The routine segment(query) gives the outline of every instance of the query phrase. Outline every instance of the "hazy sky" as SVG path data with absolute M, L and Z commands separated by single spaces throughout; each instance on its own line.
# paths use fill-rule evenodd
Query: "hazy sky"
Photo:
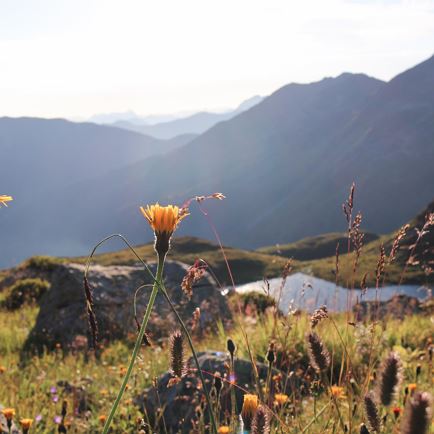
M 130 109 L 140 114 L 155 114 L 194 110 L 233 107 L 243 100 L 256 94 L 266 95 L 289 82 L 308 82 L 339 74 L 344 71 L 361 72 L 386 80 L 434 54 L 434 1 L 314 0 L 99 0 L 0 0 L 0 116 L 87 117 L 95 113 L 124 111 Z

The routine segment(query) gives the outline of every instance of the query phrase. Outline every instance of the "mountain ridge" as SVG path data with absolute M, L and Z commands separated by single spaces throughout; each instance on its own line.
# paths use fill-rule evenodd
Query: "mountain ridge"
M 52 200 L 41 209 L 34 209 L 35 230 L 25 227 L 23 218 L 20 224 L 20 236 L 38 247 L 38 253 L 63 254 L 72 249 L 77 254 L 83 254 L 99 239 L 111 232 L 122 232 L 132 240 L 150 240 L 151 234 L 143 230 L 144 222 L 138 210 L 138 206 L 156 201 L 182 204 L 188 197 L 220 191 L 228 197 L 224 203 L 207 203 L 214 222 L 225 244 L 248 248 L 287 242 L 321 233 L 345 230 L 345 222 L 340 208 L 352 182 L 356 181 L 356 211 L 363 211 L 367 232 L 386 233 L 408 220 L 415 211 L 434 197 L 431 175 L 434 158 L 432 143 L 434 128 L 430 120 L 434 114 L 434 67 L 430 60 L 411 69 L 409 75 L 399 74 L 399 87 L 393 79 L 387 83 L 362 74 L 345 74 L 310 84 L 290 84 L 281 88 L 250 109 L 214 126 L 196 138 L 162 156 L 155 155 L 109 171 L 93 178 L 91 183 L 78 181 L 50 194 Z M 211 236 L 208 224 L 200 213 L 192 212 L 179 229 L 180 235 L 189 234 L 206 238 Z M 80 197 L 80 210 L 68 207 L 65 197 Z M 10 231 L 19 223 L 16 215 L 10 214 Z M 33 253 L 24 243 L 19 254 L 27 256 Z M 412 77 L 416 72 L 427 79 L 414 84 Z M 413 103 L 423 93 L 423 105 Z M 57 221 L 46 221 L 45 215 L 54 215 Z M 9 249 L 13 241 L 4 239 L 4 243 Z M 67 227 L 56 222 L 67 222 Z

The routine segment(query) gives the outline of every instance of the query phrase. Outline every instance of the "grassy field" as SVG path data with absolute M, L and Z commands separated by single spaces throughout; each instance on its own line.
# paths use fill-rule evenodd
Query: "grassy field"
M 303 384 L 303 394 L 298 387 L 286 392 L 283 405 L 268 401 L 270 386 L 261 382 L 264 401 L 269 402 L 273 415 L 273 432 L 302 433 L 341 432 L 339 414 L 349 431 L 357 434 L 360 423 L 367 421 L 363 404 L 363 396 L 378 383 L 378 367 L 384 357 L 392 350 L 401 357 L 403 368 L 403 382 L 394 404 L 388 407 L 380 407 L 381 417 L 386 416 L 383 433 L 397 433 L 403 415 L 404 401 L 417 391 L 433 391 L 432 339 L 433 325 L 429 315 L 417 315 L 405 319 L 383 318 L 381 323 L 361 323 L 349 327 L 346 314 L 334 315 L 325 319 L 315 328 L 331 355 L 332 367 L 321 375 L 309 368 L 305 334 L 311 330 L 310 318 L 303 313 L 280 317 L 272 310 L 267 313 L 247 316 L 237 314 L 233 328 L 227 331 L 220 327 L 195 342 L 198 350 L 226 351 L 226 341 L 229 336 L 237 345 L 236 357 L 264 361 L 271 341 L 278 357 L 273 367 Z M 0 404 L 16 409 L 15 421 L 26 417 L 35 418 L 31 433 L 56 433 L 63 401 L 67 402 L 67 415 L 65 421 L 68 432 L 89 433 L 101 432 L 101 422 L 107 414 L 121 381 L 133 342 L 116 342 L 106 345 L 98 359 L 83 352 L 63 353 L 62 348 L 39 357 L 20 358 L 20 350 L 35 320 L 38 307 L 27 306 L 17 311 L 2 311 L 0 317 Z M 154 378 L 169 368 L 169 352 L 167 342 L 152 348 L 143 348 L 114 424 L 113 433 L 138 433 L 138 422 L 143 416 L 133 402 L 135 397 L 152 385 Z M 273 374 L 274 394 L 281 386 L 282 379 Z M 260 394 L 253 383 L 241 386 L 256 394 Z M 228 417 L 221 416 L 218 423 L 223 426 L 230 425 Z M 328 382 L 333 386 L 334 395 L 326 391 Z M 248 341 L 251 353 L 247 352 Z M 400 412 L 397 418 L 393 413 Z

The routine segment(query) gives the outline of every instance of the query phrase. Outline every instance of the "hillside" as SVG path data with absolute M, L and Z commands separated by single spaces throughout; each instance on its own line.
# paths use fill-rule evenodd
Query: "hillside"
M 46 214 L 47 203 L 69 185 L 79 182 L 86 186 L 94 178 L 103 176 L 112 170 L 119 169 L 153 155 L 163 154 L 183 145 L 192 139 L 191 135 L 178 136 L 170 140 L 161 140 L 117 128 L 86 123 L 75 123 L 59 119 L 17 118 L 5 118 L 0 118 L 0 152 L 1 158 L 0 183 L 1 189 L 14 196 L 14 206 L 0 213 L 2 228 L 2 254 L 0 258 L 0 267 L 13 264 L 27 256 L 37 252 L 39 247 L 44 252 L 45 237 L 42 233 L 41 223 L 45 223 L 50 227 L 56 227 L 63 232 L 68 227 L 69 219 L 59 222 L 56 217 L 59 207 L 78 209 L 84 191 L 76 192 L 74 198 L 64 198 L 54 204 L 54 214 Z M 33 217 L 29 220 L 30 209 Z
M 308 237 L 293 243 L 264 247 L 257 249 L 258 252 L 270 254 L 274 254 L 302 261 L 309 260 L 319 259 L 335 255 L 338 242 L 339 246 L 338 252 L 342 255 L 348 252 L 348 235 L 344 233 L 328 233 L 312 237 Z M 365 243 L 368 243 L 379 238 L 376 234 L 366 233 L 364 239 Z
M 354 259 L 354 253 L 341 255 L 339 259 L 341 272 L 340 284 L 344 285 L 354 280 L 356 287 L 360 288 L 360 283 L 364 274 L 368 273 L 366 279 L 367 285 L 375 286 L 375 274 L 380 255 L 381 244 L 385 249 L 386 257 L 390 254 L 392 245 L 397 235 L 397 230 L 368 243 L 363 248 L 359 266 L 356 275 L 352 275 L 352 266 Z M 429 231 L 421 238 L 414 252 L 414 261 L 411 261 L 401 283 L 413 283 L 422 285 L 434 283 L 434 273 L 428 270 L 434 266 L 434 228 L 432 225 Z M 434 213 L 434 202 L 431 202 L 427 207 L 408 223 L 409 227 L 405 236 L 401 241 L 399 250 L 395 261 L 390 264 L 386 264 L 386 272 L 385 279 L 386 283 L 399 284 L 406 263 L 409 259 L 412 247 L 416 242 L 418 233 L 416 229 L 421 230 L 425 223 L 427 214 Z M 335 281 L 335 254 L 330 257 L 299 263 L 299 270 L 330 281 Z
M 229 276 L 224 258 L 218 245 L 208 241 L 192 237 L 178 237 L 173 240 L 172 247 L 167 259 L 179 261 L 189 265 L 193 264 L 198 257 L 205 260 L 210 270 L 217 278 L 222 287 L 232 284 Z M 225 251 L 236 284 L 246 283 L 255 280 L 259 280 L 266 276 L 271 278 L 279 276 L 287 260 L 281 257 L 243 250 L 229 247 L 225 247 Z M 50 263 L 68 262 L 84 264 L 88 256 L 78 257 L 59 257 L 37 256 L 28 259 L 16 267 L 0 273 L 0 281 L 5 277 L 11 276 L 15 279 L 19 276 L 39 276 L 50 270 Z M 114 252 L 95 255 L 92 263 L 103 265 L 133 265 L 138 263 L 137 259 L 130 250 L 123 248 Z M 153 243 L 135 246 L 136 253 L 147 262 L 155 262 L 155 255 Z M 120 242 L 114 242 L 115 247 L 121 246 Z M 0 283 L 0 292 L 2 287 Z

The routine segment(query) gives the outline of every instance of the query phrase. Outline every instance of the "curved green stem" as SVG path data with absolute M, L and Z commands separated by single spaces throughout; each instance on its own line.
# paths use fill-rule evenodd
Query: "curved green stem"
M 137 356 L 141 347 L 143 339 L 149 318 L 158 293 L 158 290 L 161 285 L 165 256 L 159 257 L 157 269 L 156 278 L 146 310 L 134 348 L 131 357 L 126 373 L 116 399 L 112 407 L 109 415 L 103 429 L 103 434 L 107 434 L 114 416 L 116 412 L 128 382 Z
M 208 409 L 213 430 L 214 433 L 217 434 L 217 427 L 212 408 L 211 401 L 208 390 L 207 390 L 205 381 L 197 356 L 190 334 L 182 319 L 177 311 L 165 289 L 164 285 L 160 285 L 160 289 L 163 295 L 170 306 L 186 336 L 198 371 L 206 398 Z

